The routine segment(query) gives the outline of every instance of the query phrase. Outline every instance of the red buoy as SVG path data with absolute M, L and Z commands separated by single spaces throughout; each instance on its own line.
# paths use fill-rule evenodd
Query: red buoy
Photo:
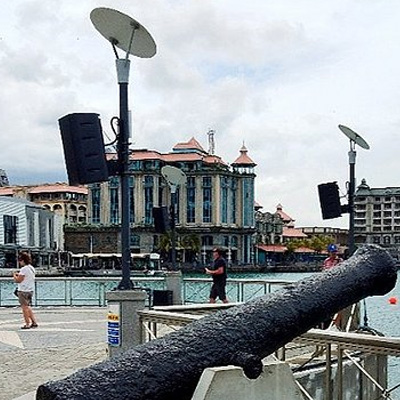
M 393 305 L 397 304 L 398 299 L 396 298 L 398 297 L 393 296 L 388 299 L 389 303 Z

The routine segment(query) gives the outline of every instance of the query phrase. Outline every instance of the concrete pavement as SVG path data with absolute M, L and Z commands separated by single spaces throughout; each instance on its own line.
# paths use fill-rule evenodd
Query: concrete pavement
M 39 327 L 35 329 L 24 330 L 20 329 L 23 324 L 22 314 L 20 308 L 14 307 L 10 308 L 0 307 L 0 373 L 1 379 L 0 400 L 11 400 L 15 399 L 30 400 L 35 398 L 34 394 L 38 386 L 46 381 L 59 379 L 69 375 L 79 369 L 101 361 L 107 358 L 107 330 L 107 309 L 98 307 L 37 307 L 33 309 L 37 316 Z

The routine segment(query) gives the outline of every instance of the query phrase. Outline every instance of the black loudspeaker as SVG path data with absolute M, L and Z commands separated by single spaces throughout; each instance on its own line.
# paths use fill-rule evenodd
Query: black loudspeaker
M 153 214 L 155 230 L 158 233 L 164 233 L 170 230 L 171 229 L 170 225 L 170 221 L 167 207 L 163 206 L 161 207 L 153 207 Z
M 341 206 L 340 201 L 339 190 L 338 186 L 336 182 L 327 183 L 318 185 L 319 198 L 322 214 L 322 219 L 331 219 L 336 218 L 341 216 Z
M 173 291 L 169 290 L 153 290 L 153 306 L 166 306 L 173 305 Z
M 59 125 L 63 144 L 66 167 L 70 185 L 83 184 L 108 181 L 108 171 L 104 147 L 104 143 L 99 115 L 95 113 L 73 113 L 65 116 L 59 119 Z

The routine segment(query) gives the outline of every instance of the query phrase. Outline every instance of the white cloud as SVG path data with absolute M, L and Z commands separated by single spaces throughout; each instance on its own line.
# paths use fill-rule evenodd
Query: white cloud
M 91 111 L 100 113 L 105 131 L 111 132 L 108 122 L 118 111 L 118 89 L 112 48 L 92 25 L 89 16 L 91 9 L 101 6 L 114 8 L 130 15 L 145 25 L 157 42 L 157 55 L 151 59 L 132 59 L 129 100 L 133 119 L 133 141 L 136 147 L 168 151 L 178 142 L 195 136 L 207 150 L 207 130 L 216 129 L 216 151 L 225 161 L 232 162 L 237 156 L 244 140 L 250 156 L 257 164 L 257 201 L 272 212 L 279 202 L 299 225 L 322 225 L 347 226 L 347 218 L 322 222 L 317 195 L 317 184 L 337 180 L 343 192 L 348 178 L 348 139 L 336 128 L 339 123 L 349 126 L 362 135 L 371 146 L 371 150 L 357 149 L 356 174 L 359 182 L 364 176 L 371 186 L 398 186 L 397 165 L 400 120 L 398 116 L 400 53 L 398 37 L 400 6 L 397 1 L 347 0 L 305 0 L 300 3 L 293 0 L 253 0 L 250 4 L 235 0 L 209 0 L 97 1 L 58 0 L 57 5 L 51 0 L 15 0 L 3 4 L 0 19 L 0 73 L 2 77 L 0 104 L 0 167 L 7 171 L 12 183 L 42 182 L 48 180 L 65 180 L 65 170 L 57 119 L 68 113 Z

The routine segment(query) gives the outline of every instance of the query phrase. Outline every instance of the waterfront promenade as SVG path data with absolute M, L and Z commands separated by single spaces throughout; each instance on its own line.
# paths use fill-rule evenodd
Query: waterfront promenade
M 79 369 L 101 361 L 107 358 L 106 330 L 107 320 L 107 309 L 103 307 L 35 307 L 34 311 L 38 318 L 38 329 L 21 330 L 20 328 L 23 324 L 21 311 L 19 307 L 0 307 L 0 369 L 1 383 L 0 400 L 12 400 L 17 399 L 30 400 L 35 398 L 36 388 L 41 384 L 48 381 L 62 378 L 69 375 Z

